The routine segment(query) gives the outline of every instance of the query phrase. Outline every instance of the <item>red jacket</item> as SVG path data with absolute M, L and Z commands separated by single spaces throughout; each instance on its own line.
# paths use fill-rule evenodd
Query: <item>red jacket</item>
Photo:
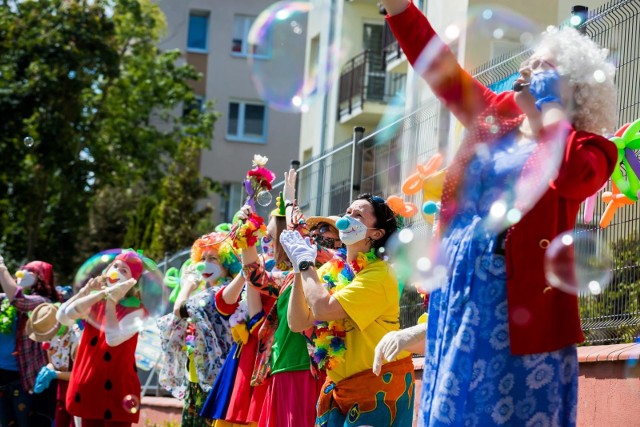
M 577 297 L 550 287 L 546 281 L 543 264 L 545 250 L 549 243 L 562 232 L 573 229 L 580 205 L 584 199 L 597 191 L 609 179 L 617 160 L 617 148 L 606 138 L 591 133 L 570 129 L 558 175 L 550 184 L 548 190 L 523 218 L 509 229 L 506 240 L 507 296 L 509 319 L 510 349 L 513 354 L 529 354 L 552 351 L 583 341 L 584 337 L 581 329 Z M 476 117 L 488 107 L 493 107 L 507 118 L 523 114 L 514 101 L 513 92 L 497 95 L 474 79 L 458 65 L 454 56 L 442 43 L 424 16 L 414 5 L 410 4 L 407 11 L 386 19 L 408 59 L 414 67 L 424 70 L 423 76 L 434 92 L 465 127 L 472 126 Z

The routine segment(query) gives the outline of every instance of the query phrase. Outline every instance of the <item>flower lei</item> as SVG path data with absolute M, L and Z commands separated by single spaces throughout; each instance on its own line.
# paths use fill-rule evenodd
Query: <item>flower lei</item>
M 186 333 L 185 344 L 182 350 L 186 350 L 187 354 L 190 355 L 194 352 L 195 348 L 195 327 L 193 323 L 191 323 L 187 326 Z
M 314 340 L 315 347 L 313 358 L 319 368 L 331 370 L 335 368 L 340 362 L 345 361 L 343 357 L 346 350 L 344 342 L 346 334 L 343 320 L 325 322 L 315 321 L 316 333 Z M 329 262 L 329 268 L 323 277 L 327 289 L 331 295 L 342 289 L 352 282 L 355 276 L 369 264 L 378 260 L 373 249 L 369 252 L 365 253 L 359 253 L 357 259 L 348 264 L 346 261 L 346 249 L 341 248 Z
M 11 304 L 8 298 L 4 298 L 0 304 L 0 333 L 5 334 L 10 334 L 13 329 L 13 325 L 17 317 L 17 311 L 16 307 Z
M 245 222 L 239 221 L 230 233 L 234 248 L 241 250 L 256 244 L 258 240 L 266 235 L 266 227 L 263 218 L 253 212 Z

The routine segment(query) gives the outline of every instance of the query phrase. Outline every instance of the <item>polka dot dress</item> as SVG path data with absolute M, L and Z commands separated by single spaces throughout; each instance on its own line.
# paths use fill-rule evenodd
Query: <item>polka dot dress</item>
M 140 387 L 135 360 L 135 351 L 138 338 L 137 334 L 117 347 L 109 347 L 106 342 L 104 328 L 97 328 L 87 321 L 80 343 L 77 356 L 70 380 L 67 395 L 67 409 L 72 415 L 85 419 L 138 423 L 139 410 L 129 408 L 128 401 L 133 400 L 139 402 L 140 396 Z M 101 324 L 104 325 L 105 304 L 102 302 L 93 307 L 91 315 L 93 319 L 101 319 Z M 119 320 L 136 309 L 116 305 L 116 315 Z

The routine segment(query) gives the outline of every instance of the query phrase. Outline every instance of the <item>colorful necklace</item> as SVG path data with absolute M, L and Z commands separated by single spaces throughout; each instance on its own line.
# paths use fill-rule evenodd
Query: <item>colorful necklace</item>
M 346 334 L 344 324 L 344 320 L 337 320 L 326 322 L 315 321 L 314 356 L 314 361 L 319 368 L 331 370 L 344 360 L 343 357 L 346 350 L 344 341 Z M 329 266 L 327 271 L 322 278 L 329 293 L 333 294 L 351 283 L 355 276 L 368 265 L 378 260 L 373 249 L 369 252 L 365 253 L 359 253 L 357 259 L 349 263 L 346 260 L 346 249 L 342 248 L 337 251 L 335 256 L 328 262 Z
M 15 321 L 17 317 L 17 310 L 15 306 L 11 305 L 9 299 L 5 297 L 0 304 L 0 333 L 5 334 L 10 334 L 13 330 L 13 326 Z

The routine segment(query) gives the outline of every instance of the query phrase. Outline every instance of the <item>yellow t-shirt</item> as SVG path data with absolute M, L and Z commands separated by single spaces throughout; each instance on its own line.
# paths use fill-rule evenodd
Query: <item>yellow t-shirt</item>
M 344 322 L 346 331 L 345 344 L 346 350 L 343 362 L 339 363 L 333 370 L 328 371 L 328 376 L 336 383 L 343 379 L 363 371 L 372 369 L 375 347 L 385 334 L 399 329 L 399 291 L 397 281 L 389 265 L 382 261 L 377 261 L 368 265 L 358 273 L 350 284 L 333 295 L 349 316 Z M 396 359 L 410 356 L 410 352 L 401 352 Z

